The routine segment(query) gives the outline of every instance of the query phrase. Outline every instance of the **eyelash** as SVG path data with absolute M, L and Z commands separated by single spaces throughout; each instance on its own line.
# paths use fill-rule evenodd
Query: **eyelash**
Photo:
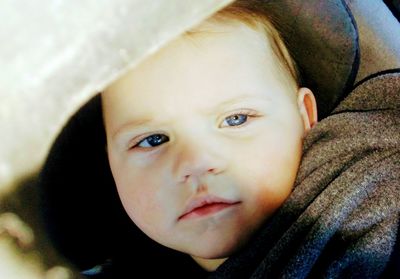
M 259 116 L 259 114 L 252 110 L 240 110 L 226 116 L 223 121 L 225 122 L 228 118 L 239 115 L 243 115 L 246 117 L 246 121 L 242 124 L 241 124 L 234 126 L 226 126 L 224 127 L 229 127 L 234 129 L 238 129 L 242 127 L 246 126 L 249 121 L 249 118 L 254 118 Z M 140 139 L 134 143 L 129 145 L 128 150 L 136 149 L 137 148 L 144 149 L 148 149 L 155 148 L 163 144 L 163 143 L 160 144 L 155 146 L 149 147 L 139 147 L 138 145 L 145 141 L 147 139 L 153 136 L 164 136 L 168 138 L 169 137 L 162 134 L 159 134 L 155 133 Z
M 252 110 L 241 110 L 230 114 L 228 116 L 224 117 L 224 122 L 227 118 L 239 115 L 243 115 L 246 116 L 246 121 L 242 124 L 234 126 L 227 126 L 234 129 L 237 129 L 245 126 L 248 124 L 249 118 L 254 118 L 260 115 L 256 112 Z

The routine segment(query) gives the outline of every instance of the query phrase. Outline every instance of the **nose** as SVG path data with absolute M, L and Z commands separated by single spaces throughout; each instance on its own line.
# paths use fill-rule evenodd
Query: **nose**
M 174 165 L 173 169 L 178 181 L 184 183 L 190 178 L 197 179 L 207 175 L 214 174 L 218 174 L 224 171 L 226 167 L 226 161 L 220 152 L 216 152 L 216 148 L 213 148 L 209 145 L 204 144 L 197 142 L 187 142 L 184 144 L 180 144 L 180 148 L 177 148 Z

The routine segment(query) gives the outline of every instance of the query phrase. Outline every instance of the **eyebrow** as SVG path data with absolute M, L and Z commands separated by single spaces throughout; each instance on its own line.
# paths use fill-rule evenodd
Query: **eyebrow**
M 151 118 L 143 118 L 145 119 L 141 119 L 130 121 L 126 123 L 125 123 L 121 126 L 113 133 L 112 138 L 115 139 L 119 134 L 123 133 L 125 129 L 129 128 L 131 129 L 135 127 L 142 126 L 143 126 L 146 124 L 153 122 L 153 119 Z
M 224 107 L 227 107 L 245 100 L 252 99 L 256 99 L 260 100 L 269 101 L 269 100 L 266 96 L 264 97 L 251 95 L 245 94 L 247 95 L 241 95 L 232 99 L 228 100 L 222 102 L 210 109 L 205 110 L 204 112 L 206 115 L 210 115 L 214 113 Z M 124 124 L 115 131 L 112 136 L 113 140 L 116 137 L 126 129 L 129 128 L 131 129 L 135 127 L 143 126 L 152 122 L 154 122 L 154 119 L 150 118 L 145 118 L 141 119 L 137 119 L 132 121 L 130 121 Z M 165 123 L 167 122 L 161 122 L 160 125 Z
M 244 94 L 246 95 L 241 95 L 232 99 L 224 101 L 218 104 L 212 108 L 205 111 L 205 113 L 209 115 L 214 113 L 224 107 L 227 107 L 232 105 L 246 100 L 253 99 L 268 101 L 269 100 L 267 96 L 262 96 L 264 97 L 251 95 L 247 94 Z

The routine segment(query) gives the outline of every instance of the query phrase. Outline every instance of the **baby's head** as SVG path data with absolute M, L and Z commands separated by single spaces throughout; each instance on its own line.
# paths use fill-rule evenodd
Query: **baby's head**
M 150 237 L 163 245 L 191 255 L 200 265 L 209 270 L 214 269 L 227 257 L 245 244 L 261 225 L 268 218 L 281 206 L 292 190 L 301 158 L 302 140 L 306 132 L 316 121 L 316 105 L 312 92 L 305 88 L 299 88 L 297 75 L 293 61 L 277 32 L 266 17 L 250 11 L 245 5 L 247 1 L 238 1 L 173 41 L 107 88 L 102 95 L 109 161 L 121 201 L 129 216 L 140 229 Z

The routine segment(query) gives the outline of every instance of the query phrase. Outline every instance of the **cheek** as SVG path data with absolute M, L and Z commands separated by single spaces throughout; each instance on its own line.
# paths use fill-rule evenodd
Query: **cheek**
M 241 190 L 243 195 L 251 206 L 250 211 L 256 225 L 262 223 L 265 219 L 270 217 L 284 202 L 292 192 L 296 176 L 299 163 L 299 156 L 287 156 L 286 158 L 280 154 L 275 160 L 271 161 L 274 152 L 272 151 L 269 153 L 265 153 L 264 156 L 258 155 L 259 159 L 258 163 L 254 164 L 253 168 L 245 171 L 247 174 L 244 179 L 242 175 L 241 181 L 245 181 Z
M 162 182 L 159 176 L 152 175 L 151 171 L 142 170 L 140 172 L 130 167 L 124 167 L 110 163 L 119 196 L 125 210 L 135 224 L 146 233 L 152 232 L 157 225 L 162 225 L 162 216 L 165 211 L 161 198 Z
M 270 133 L 266 132 L 263 136 L 261 136 L 255 141 L 247 146 L 235 159 L 236 162 L 249 162 L 245 164 L 241 163 L 236 165 L 235 172 L 244 186 L 242 189 L 243 195 L 247 195 L 254 203 L 258 204 L 259 209 L 265 214 L 272 213 L 276 208 L 280 206 L 292 191 L 300 162 L 302 147 L 302 139 L 298 134 L 290 133 Z
M 262 134 L 247 144 L 238 145 L 236 149 L 234 161 L 239 163 L 237 165 L 237 171 L 247 173 L 256 177 L 263 176 L 269 179 L 273 178 L 278 179 L 278 178 L 287 179 L 288 175 L 292 178 L 297 172 L 301 156 L 302 148 L 302 139 L 298 134 L 290 133 L 280 133 L 267 131 Z

